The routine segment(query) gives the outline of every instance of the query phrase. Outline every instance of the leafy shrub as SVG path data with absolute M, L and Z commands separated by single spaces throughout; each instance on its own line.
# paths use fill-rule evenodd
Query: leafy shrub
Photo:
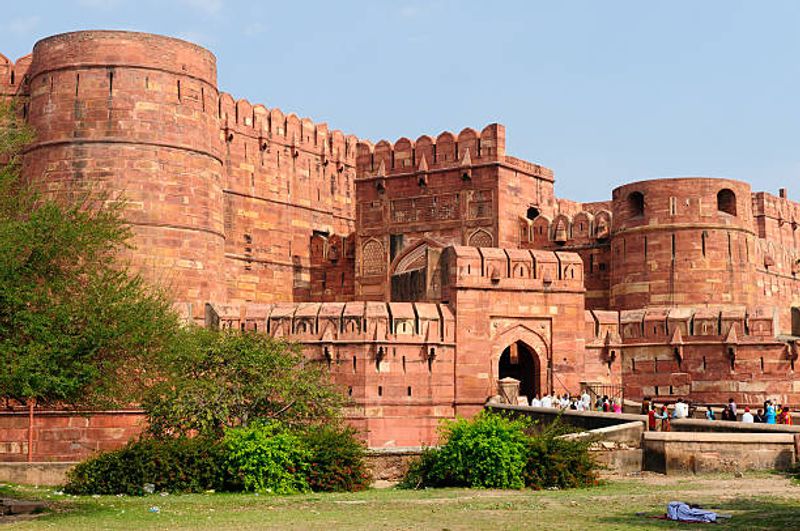
M 432 471 L 438 457 L 438 449 L 432 448 L 425 448 L 419 458 L 414 460 L 410 463 L 407 471 L 402 480 L 399 482 L 398 487 L 402 489 L 417 489 L 436 486 L 432 476 Z
M 155 491 L 184 492 L 201 492 L 211 489 L 222 491 L 253 491 L 286 494 L 310 491 L 357 491 L 368 487 L 371 478 L 364 461 L 364 445 L 356 439 L 353 429 L 341 426 L 313 427 L 298 433 L 276 422 L 227 430 L 223 440 L 213 441 L 205 437 L 189 438 L 149 438 L 129 443 L 123 448 L 93 457 L 79 464 L 69 474 L 65 491 L 72 494 L 116 494 L 143 495 L 145 484 L 152 484 Z
M 364 444 L 355 437 L 355 430 L 349 427 L 334 426 L 311 427 L 302 434 L 303 441 L 311 454 L 307 481 L 310 488 L 315 492 L 352 491 L 364 490 L 369 485 L 371 478 L 364 460 Z
M 471 420 L 446 421 L 442 430 L 442 447 L 425 450 L 420 458 L 412 463 L 399 487 L 409 488 L 459 486 L 497 488 L 517 488 L 528 487 L 536 489 L 551 487 L 567 488 L 597 485 L 597 466 L 588 451 L 588 442 L 558 437 L 569 430 L 559 423 L 552 424 L 539 433 L 533 433 L 532 424 L 525 418 L 512 420 L 497 414 L 483 412 Z
M 593 486 L 598 484 L 597 465 L 588 450 L 589 441 L 569 439 L 558 437 L 560 431 L 556 425 L 528 439 L 527 462 L 525 467 L 524 478 L 526 486 L 537 490 L 545 488 L 572 488 Z
M 231 429 L 226 432 L 224 442 L 227 454 L 227 465 L 234 482 L 234 487 L 239 487 L 245 490 L 265 493 L 288 494 L 310 491 L 308 479 L 309 473 L 309 463 L 313 455 L 305 446 L 300 438 L 277 422 L 253 423 L 246 427 Z
M 525 430 L 530 424 L 526 418 L 510 419 L 500 415 L 483 412 L 471 420 L 463 419 L 445 422 L 441 428 L 443 444 L 440 448 L 428 451 L 418 465 L 412 468 L 412 475 L 420 476 L 410 481 L 414 481 L 420 486 L 458 486 L 492 488 L 524 488 L 524 483 L 522 475 L 525 466 L 527 441 Z
M 72 494 L 115 494 L 144 495 L 143 486 L 148 483 L 153 484 L 156 491 L 183 492 L 200 492 L 210 489 L 223 489 L 226 482 L 224 453 L 221 444 L 203 438 L 181 438 L 164 440 L 145 439 L 129 443 L 121 449 L 96 456 L 81 463 L 69 472 L 65 491 Z

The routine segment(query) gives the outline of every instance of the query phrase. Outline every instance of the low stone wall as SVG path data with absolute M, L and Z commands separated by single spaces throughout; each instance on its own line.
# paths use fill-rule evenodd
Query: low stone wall
M 745 423 L 738 421 L 711 421 L 703 419 L 686 418 L 684 419 L 673 419 L 671 422 L 671 427 L 673 431 L 686 432 L 712 432 L 735 433 L 800 433 L 800 425 L 787 425 L 756 423 Z
M 785 470 L 795 462 L 797 455 L 795 434 L 787 433 L 708 433 L 686 432 L 645 432 L 642 437 L 642 448 L 644 452 L 643 470 L 669 474 L 678 474 L 768 469 Z
M 44 486 L 57 486 L 65 484 L 67 472 L 75 466 L 77 462 L 9 462 L 0 464 L 0 483 L 14 483 Z M 386 481 L 395 482 L 400 480 L 405 474 L 411 461 L 419 456 L 422 452 L 421 448 L 393 448 L 387 449 L 367 450 L 365 461 L 374 481 Z
M 144 427 L 145 419 L 142 411 L 137 410 L 79 412 L 69 411 L 36 411 L 34 416 L 33 431 L 33 461 L 78 461 L 96 452 L 117 449 L 141 433 Z M 26 461 L 28 456 L 28 436 L 29 420 L 27 411 L 1 411 L 0 416 L 0 462 Z
M 643 452 L 641 449 L 615 449 L 608 451 L 592 451 L 591 454 L 599 465 L 605 469 L 604 472 L 619 475 L 625 475 L 639 472 L 642 470 Z
M 518 415 L 524 415 L 541 422 L 550 423 L 559 418 L 565 423 L 586 430 L 592 430 L 609 427 L 632 422 L 640 422 L 645 430 L 647 426 L 647 416 L 634 414 L 623 413 L 619 414 L 590 411 L 578 411 L 567 409 L 548 408 L 491 403 L 486 406 L 488 410 L 511 412 Z
M 367 451 L 366 458 L 366 463 L 374 481 L 398 481 L 403 478 L 411 462 L 422 454 L 422 448 L 389 448 L 387 449 L 372 449 Z
M 46 462 L 18 463 L 0 463 L 0 483 L 14 483 L 39 486 L 56 486 L 65 484 L 66 473 L 78 463 L 74 462 Z
M 618 425 L 570 434 L 563 436 L 570 438 L 583 438 L 614 443 L 619 443 L 628 445 L 634 447 L 639 447 L 642 433 L 644 432 L 644 428 L 642 424 L 634 421 Z

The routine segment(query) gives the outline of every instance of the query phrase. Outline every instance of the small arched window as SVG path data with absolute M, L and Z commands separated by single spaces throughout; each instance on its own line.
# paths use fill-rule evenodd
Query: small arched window
M 737 215 L 736 197 L 734 192 L 729 189 L 722 189 L 717 194 L 717 210 L 735 216 Z
M 640 192 L 636 191 L 629 194 L 628 199 L 628 204 L 630 212 L 632 217 L 639 217 L 644 215 L 645 202 L 644 201 L 644 195 Z

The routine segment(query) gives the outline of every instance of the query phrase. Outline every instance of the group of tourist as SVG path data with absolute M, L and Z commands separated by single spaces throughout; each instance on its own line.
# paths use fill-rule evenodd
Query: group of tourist
M 620 400 L 606 396 L 599 397 L 593 402 L 588 392 L 584 391 L 581 395 L 559 394 L 546 394 L 540 397 L 537 393 L 531 400 L 530 406 L 538 407 L 584 411 L 590 411 L 622 413 L 622 405 Z M 721 420 L 734 421 L 740 421 L 744 423 L 756 423 L 793 425 L 790 407 L 768 400 L 764 402 L 764 407 L 757 409 L 756 413 L 752 413 L 749 407 L 744 407 L 740 419 L 738 406 L 732 397 L 723 408 L 720 414 Z M 656 405 L 648 396 L 642 401 L 642 413 L 648 415 L 648 425 L 650 430 L 670 431 L 670 421 L 674 419 L 691 418 L 694 412 L 694 407 L 690 407 L 690 403 L 682 398 L 678 398 L 673 405 L 671 413 L 666 404 Z M 717 413 L 711 406 L 707 406 L 705 413 L 706 420 L 717 421 Z
M 622 413 L 622 405 L 620 400 L 605 396 L 599 397 L 592 403 L 591 396 L 585 391 L 580 395 L 571 395 L 567 392 L 562 395 L 552 394 L 554 395 L 546 394 L 541 397 L 537 394 L 531 400 L 530 406 L 539 407 L 563 409 L 567 409 L 579 411 L 596 411 Z
M 688 418 L 690 415 L 689 404 L 681 398 L 678 398 L 673 407 L 671 415 L 666 404 L 659 406 L 652 402 L 650 398 L 646 397 L 642 403 L 642 412 L 648 416 L 648 430 L 653 431 L 657 430 L 664 431 L 670 431 L 670 419 Z
M 741 417 L 741 422 L 746 423 L 758 423 L 792 425 L 793 424 L 790 407 L 767 399 L 763 404 L 763 408 L 758 408 L 755 414 L 752 413 L 749 407 L 745 407 Z M 732 397 L 726 406 L 725 405 L 721 414 L 721 420 L 738 421 L 737 405 Z M 706 412 L 706 420 L 716 420 L 716 416 L 709 405 Z
M 740 420 L 738 412 L 739 408 L 734 399 L 730 398 L 728 402 L 723 408 L 720 415 L 721 420 L 732 421 L 740 421 L 744 423 L 759 423 L 793 425 L 790 407 L 768 400 L 764 402 L 764 407 L 758 409 L 754 415 L 748 406 L 744 407 Z M 679 397 L 673 406 L 672 414 L 670 414 L 667 405 L 656 406 L 649 398 L 645 398 L 642 405 L 643 413 L 648 414 L 648 425 L 650 430 L 670 431 L 670 419 L 688 418 L 692 416 L 688 403 Z M 707 406 L 704 419 L 712 421 L 717 420 L 717 415 L 712 406 Z

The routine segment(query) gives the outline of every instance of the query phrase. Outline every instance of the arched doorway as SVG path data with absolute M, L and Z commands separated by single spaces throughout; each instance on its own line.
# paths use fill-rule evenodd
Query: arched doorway
M 529 402 L 535 396 L 541 394 L 540 370 L 540 362 L 536 353 L 523 342 L 517 341 L 504 349 L 500 357 L 499 362 L 498 378 L 501 380 L 507 377 L 513 378 L 520 381 L 520 396 L 526 396 Z

